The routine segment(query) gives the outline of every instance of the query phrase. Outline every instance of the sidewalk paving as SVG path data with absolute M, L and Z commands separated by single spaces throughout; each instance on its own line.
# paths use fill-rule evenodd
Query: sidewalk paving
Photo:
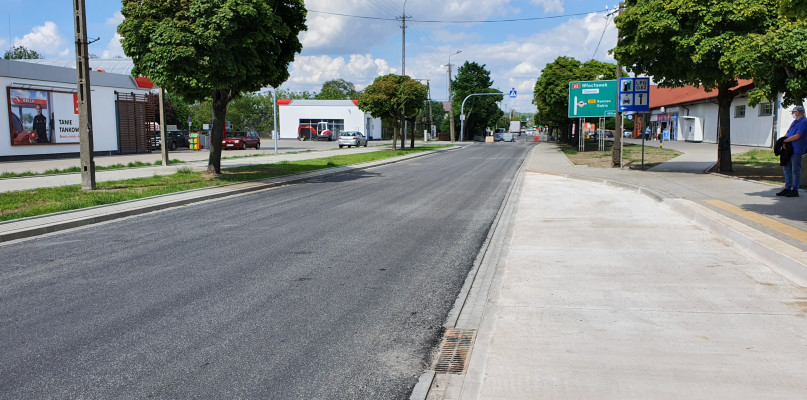
M 482 259 L 471 275 L 446 327 L 450 333 L 463 332 L 473 337 L 463 374 L 425 373 L 411 398 L 444 399 L 664 399 L 697 398 L 710 399 L 807 398 L 807 382 L 803 378 L 807 363 L 807 252 L 805 199 L 775 197 L 778 186 L 702 173 L 710 153 L 694 151 L 650 172 L 573 166 L 553 143 L 541 143 L 534 148 L 503 215 L 507 220 L 495 228 L 491 260 Z

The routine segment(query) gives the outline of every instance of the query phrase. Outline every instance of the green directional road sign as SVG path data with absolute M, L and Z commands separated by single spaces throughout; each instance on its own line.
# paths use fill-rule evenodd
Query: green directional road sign
M 616 80 L 606 80 L 604 81 L 595 81 L 573 82 L 569 82 L 569 91 L 568 114 L 569 118 L 598 117 L 615 117 L 617 108 L 617 96 L 618 86 Z

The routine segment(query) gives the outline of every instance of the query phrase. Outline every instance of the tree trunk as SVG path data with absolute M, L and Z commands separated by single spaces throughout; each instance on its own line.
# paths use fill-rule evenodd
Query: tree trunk
M 214 93 L 212 102 L 213 116 L 210 139 L 210 144 L 209 161 L 207 169 L 208 174 L 221 175 L 221 162 L 222 142 L 224 135 L 227 105 L 231 98 L 229 90 L 220 89 Z
M 395 123 L 395 119 L 394 118 L 393 121 L 393 132 L 392 149 L 393 151 L 397 150 L 398 127 L 398 123 Z
M 413 129 L 412 132 L 410 140 L 410 148 L 414 148 L 415 146 L 415 129 Z M 414 128 L 415 124 L 415 118 L 413 118 L 412 121 L 412 125 Z
M 717 173 L 728 173 L 733 172 L 732 165 L 730 144 L 731 142 L 730 132 L 731 110 L 731 104 L 736 94 L 729 89 L 736 83 L 729 82 L 718 84 L 718 95 L 717 100 L 719 108 L 718 111 L 718 119 L 719 123 L 718 136 Z

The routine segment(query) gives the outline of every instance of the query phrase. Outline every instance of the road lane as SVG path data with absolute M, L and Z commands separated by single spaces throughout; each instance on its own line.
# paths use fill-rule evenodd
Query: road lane
M 422 370 L 444 321 L 519 165 L 530 146 L 524 143 L 498 143 L 478 146 L 292 186 L 185 207 L 0 246 L 0 362 L 0 397 L 21 398 L 199 397 L 242 398 L 406 398 Z

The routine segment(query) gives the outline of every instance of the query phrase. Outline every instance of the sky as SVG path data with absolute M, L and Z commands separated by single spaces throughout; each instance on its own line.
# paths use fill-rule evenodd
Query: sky
M 285 90 L 318 92 L 326 80 L 341 79 L 351 82 L 360 90 L 371 84 L 377 76 L 402 72 L 402 41 L 401 16 L 406 14 L 405 74 L 416 79 L 428 80 L 432 99 L 442 101 L 448 98 L 448 64 L 450 59 L 455 77 L 457 67 L 468 61 L 483 65 L 490 72 L 494 87 L 508 94 L 499 106 L 506 111 L 535 112 L 535 106 L 531 104 L 534 85 L 544 66 L 561 56 L 570 56 L 582 61 L 593 59 L 615 63 L 609 52 L 616 44 L 617 31 L 608 13 L 617 7 L 617 0 L 306 0 L 308 30 L 300 34 L 303 50 L 289 67 L 292 76 L 280 87 Z M 72 2 L 61 0 L 0 0 L 0 50 L 21 45 L 37 51 L 46 59 L 71 59 L 75 57 Z M 124 56 L 116 30 L 123 17 L 120 13 L 121 2 L 113 0 L 86 0 L 88 38 L 99 40 L 90 45 L 89 52 L 103 58 Z M 509 94 L 515 88 L 517 98 L 511 99 Z

